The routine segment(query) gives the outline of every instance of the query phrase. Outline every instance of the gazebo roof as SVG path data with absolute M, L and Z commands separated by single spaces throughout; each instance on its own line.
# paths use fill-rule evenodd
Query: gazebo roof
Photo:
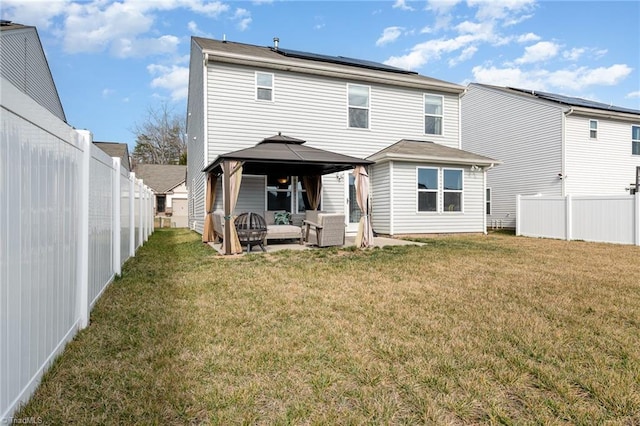
M 213 162 L 203 169 L 203 172 L 212 172 L 216 174 L 222 174 L 222 163 L 227 160 L 244 161 L 243 174 L 264 175 L 273 174 L 299 176 L 312 175 L 322 175 L 351 169 L 358 165 L 366 166 L 374 162 L 304 145 L 305 141 L 280 134 L 266 138 L 253 147 L 227 153 L 218 156 Z

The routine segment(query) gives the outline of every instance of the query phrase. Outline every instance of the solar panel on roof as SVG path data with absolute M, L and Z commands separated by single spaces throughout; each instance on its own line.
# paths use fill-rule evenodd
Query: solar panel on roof
M 282 55 L 294 58 L 305 59 L 331 63 L 354 66 L 377 70 L 405 74 L 417 74 L 417 72 L 410 71 L 380 63 L 372 61 L 358 59 L 341 56 L 333 56 L 299 51 L 287 49 L 276 48 L 271 48 L 271 50 Z
M 508 87 L 511 90 L 517 91 L 533 95 L 539 98 L 556 102 L 567 105 L 583 107 L 596 109 L 635 114 L 640 114 L 640 110 L 636 110 L 607 104 L 603 103 L 580 98 L 544 92 Z

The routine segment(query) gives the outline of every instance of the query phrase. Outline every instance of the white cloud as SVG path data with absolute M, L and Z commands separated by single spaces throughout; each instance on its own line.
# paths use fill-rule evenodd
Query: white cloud
M 461 0 L 428 0 L 426 10 L 432 11 L 440 15 L 444 14 L 448 14 L 457 4 L 461 2 Z
M 229 10 L 229 6 L 219 1 L 195 0 L 164 0 L 146 1 L 124 0 L 112 2 L 104 0 L 95 0 L 87 2 L 72 2 L 65 0 L 29 1 L 3 0 L 3 19 L 15 20 L 28 25 L 35 25 L 40 29 L 47 29 L 53 26 L 53 18 L 62 17 L 62 26 L 50 29 L 52 33 L 60 38 L 66 53 L 94 53 L 108 51 L 117 56 L 140 56 L 167 52 L 173 49 L 175 39 L 170 36 L 162 36 L 142 37 L 153 29 L 155 18 L 154 13 L 158 11 L 169 11 L 179 9 L 186 9 L 210 17 L 216 17 Z M 242 25 L 248 25 L 245 20 Z
M 237 21 L 237 26 L 240 31 L 244 31 L 248 28 L 252 21 L 251 14 L 249 11 L 243 8 L 237 8 L 232 19 Z
M 460 55 L 456 58 L 450 59 L 448 62 L 449 66 L 452 67 L 456 65 L 461 62 L 467 61 L 467 60 L 471 59 L 478 50 L 478 48 L 474 46 L 470 46 L 470 47 L 465 48 Z
M 391 26 L 393 27 L 388 27 L 383 30 L 383 34 L 381 36 L 376 42 L 376 46 L 382 46 L 389 43 L 393 42 L 398 39 L 401 35 L 404 28 L 395 26 Z
M 626 95 L 625 94 L 625 98 L 629 98 L 631 99 L 636 98 L 640 98 L 640 91 L 633 91 L 635 92 L 631 92 Z
M 538 90 L 568 91 L 577 92 L 593 86 L 612 86 L 618 84 L 631 73 L 632 69 L 625 64 L 617 64 L 609 67 L 590 68 L 584 67 L 551 71 L 542 69 L 526 70 L 515 67 L 498 68 L 494 66 L 489 67 L 477 66 L 472 69 L 474 80 L 481 83 L 503 86 L 526 88 Z
M 573 69 L 555 71 L 550 74 L 548 81 L 555 87 L 574 90 L 581 90 L 586 87 L 593 86 L 610 86 L 617 85 L 632 72 L 631 68 L 625 64 L 616 64 L 611 66 L 595 68 L 581 67 Z
M 562 54 L 563 58 L 572 61 L 576 61 L 585 53 L 586 49 L 584 48 L 573 48 L 571 49 L 563 52 Z
M 103 98 L 107 98 L 111 96 L 114 92 L 114 90 L 112 89 L 106 88 L 102 90 L 102 96 Z
M 171 93 L 172 100 L 177 101 L 187 99 L 189 71 L 188 67 L 177 66 L 177 65 L 168 66 L 156 64 L 151 64 L 146 67 L 150 74 L 156 76 L 151 83 L 151 87 L 166 89 Z
M 62 14 L 67 8 L 70 0 L 65 0 L 51 1 L 53 0 L 39 1 L 9 0 L 2 0 L 2 19 L 13 21 L 25 25 L 35 26 L 40 30 L 47 29 L 51 26 L 53 18 Z
M 396 0 L 393 6 L 391 7 L 395 8 L 398 8 L 402 10 L 413 11 L 414 9 L 406 4 L 406 0 Z
M 493 0 L 489 1 L 485 0 L 468 0 L 467 3 L 469 7 L 473 7 L 477 6 L 478 10 L 476 14 L 476 18 L 482 21 L 487 20 L 503 20 L 509 25 L 522 21 L 521 18 L 517 18 L 520 13 L 528 13 L 535 5 L 535 0 Z M 524 17 L 528 17 L 530 15 L 524 15 Z
M 525 52 L 523 56 L 515 60 L 516 63 L 521 64 L 540 62 L 545 61 L 554 57 L 558 54 L 560 47 L 558 44 L 552 42 L 542 41 L 530 46 L 525 47 Z
M 533 33 L 529 33 L 518 36 L 516 40 L 519 43 L 526 43 L 536 41 L 540 41 L 541 37 Z

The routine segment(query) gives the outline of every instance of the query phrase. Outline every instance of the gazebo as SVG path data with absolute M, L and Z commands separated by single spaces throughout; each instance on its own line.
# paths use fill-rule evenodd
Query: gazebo
M 317 210 L 321 192 L 321 175 L 354 169 L 358 204 L 362 212 L 356 245 L 360 247 L 368 247 L 372 242 L 373 237 L 370 220 L 370 204 L 368 199 L 369 185 L 366 167 L 374 162 L 304 145 L 306 141 L 279 134 L 265 139 L 252 147 L 220 155 L 202 171 L 207 174 L 206 201 L 206 216 L 204 225 L 203 242 L 211 241 L 215 238 L 213 226 L 213 210 L 216 194 L 216 183 L 218 176 L 223 176 L 222 186 L 224 194 L 230 194 L 224 198 L 224 217 L 225 223 L 223 240 L 224 254 L 236 254 L 242 251 L 233 223 L 232 214 L 236 204 L 243 173 L 254 175 L 284 174 L 303 177 L 312 209 Z

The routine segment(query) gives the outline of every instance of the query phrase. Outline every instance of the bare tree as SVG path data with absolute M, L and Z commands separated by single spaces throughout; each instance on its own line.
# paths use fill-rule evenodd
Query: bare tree
M 136 145 L 132 156 L 134 163 L 159 164 L 186 164 L 186 158 L 187 146 L 185 133 L 186 129 L 184 117 L 175 113 L 166 103 L 162 103 L 155 107 L 151 106 L 148 110 L 144 122 L 135 124 L 133 131 L 136 136 Z

